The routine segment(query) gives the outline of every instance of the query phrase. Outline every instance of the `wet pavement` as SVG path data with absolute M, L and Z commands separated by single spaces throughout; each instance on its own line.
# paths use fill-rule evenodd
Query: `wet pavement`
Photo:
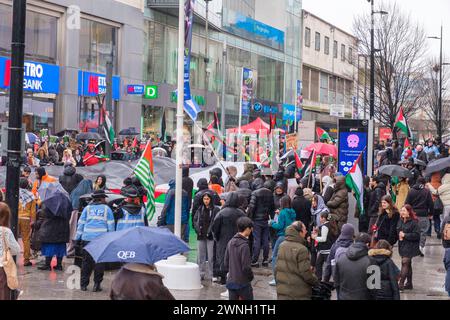
M 43 271 L 37 270 L 36 266 L 24 268 L 19 258 L 19 274 L 22 293 L 19 299 L 24 300 L 108 300 L 110 285 L 116 271 L 106 271 L 102 286 L 104 291 L 96 293 L 92 292 L 93 283 L 90 284 L 86 293 L 76 289 L 70 289 L 74 283 L 74 276 L 68 273 L 73 262 L 73 259 L 66 259 L 63 263 L 65 271 Z M 425 250 L 425 257 L 417 257 L 413 259 L 413 281 L 414 289 L 401 293 L 401 299 L 408 300 L 445 300 L 450 299 L 444 290 L 445 272 L 442 261 L 444 250 L 439 239 L 438 241 L 433 234 L 433 238 L 428 238 Z M 221 297 L 221 293 L 226 291 L 224 286 L 205 282 L 203 288 L 199 290 L 180 291 L 176 290 L 171 291 L 176 299 L 203 300 L 208 300 L 226 299 Z M 256 268 L 255 273 L 253 284 L 255 300 L 271 300 L 276 299 L 276 289 L 267 283 L 273 279 L 269 268 Z M 394 248 L 394 261 L 400 268 L 400 260 L 397 247 Z M 335 291 L 332 298 L 335 299 Z

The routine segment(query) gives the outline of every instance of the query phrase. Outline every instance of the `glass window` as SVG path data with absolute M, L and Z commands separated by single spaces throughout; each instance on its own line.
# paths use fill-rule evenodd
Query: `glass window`
M 318 102 L 319 100 L 319 71 L 315 70 L 311 70 L 311 75 L 310 90 L 310 100 Z
M 328 74 L 322 73 L 320 75 L 320 102 L 325 104 L 328 103 L 328 85 L 329 83 Z
M 341 44 L 341 60 L 344 61 L 345 61 L 345 60 L 346 56 L 345 58 L 346 52 L 346 48 L 344 44 Z
M 306 27 L 305 30 L 305 45 L 306 47 L 310 47 L 311 37 L 311 29 Z
M 320 46 L 321 36 L 319 32 L 316 32 L 315 35 L 315 49 L 316 51 L 320 51 Z
M 57 53 L 57 18 L 47 15 L 27 10 L 25 37 L 25 51 L 26 59 L 43 61 L 52 63 L 56 63 Z M 0 52 L 3 54 L 9 55 L 11 50 L 12 18 L 12 7 L 4 4 L 0 4 Z
M 107 62 L 112 60 L 113 64 L 113 73 L 117 73 L 117 38 L 118 32 L 117 28 L 98 22 L 85 19 L 81 19 L 80 42 L 80 68 L 93 72 L 98 72 L 106 75 L 106 66 Z
M 353 62 L 353 50 L 350 46 L 348 49 L 348 61 L 351 65 Z
M 257 96 L 259 99 L 273 101 L 283 101 L 284 79 L 284 63 L 262 56 L 258 56 L 257 81 Z
M 329 79 L 329 104 L 336 104 L 336 77 L 332 76 L 330 76 Z
M 324 46 L 324 52 L 326 55 L 330 55 L 329 54 L 330 38 L 326 36 L 325 35 Z
M 338 57 L 338 42 L 336 41 L 334 41 L 333 46 L 333 57 L 337 59 Z
M 338 78 L 337 81 L 337 93 L 336 104 L 340 105 L 344 105 L 344 86 L 345 80 L 340 78 Z
M 310 83 L 310 70 L 308 67 L 304 67 L 303 69 L 302 76 L 302 95 L 304 99 L 310 99 L 309 91 Z

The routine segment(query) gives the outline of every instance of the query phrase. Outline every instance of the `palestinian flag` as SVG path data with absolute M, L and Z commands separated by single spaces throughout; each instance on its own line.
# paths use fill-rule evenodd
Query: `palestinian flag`
M 319 141 L 323 140 L 332 141 L 332 139 L 328 133 L 328 132 L 319 127 L 316 128 L 316 133 L 319 139 Z
M 404 149 L 405 149 L 411 146 L 407 137 L 404 142 Z
M 346 184 L 353 192 L 357 201 L 357 205 L 359 209 L 361 214 L 364 214 L 363 197 L 364 188 L 363 187 L 363 176 L 360 165 L 363 153 L 362 151 L 354 163 L 352 167 L 349 171 L 346 176 Z
M 407 137 L 411 137 L 412 135 L 407 123 L 406 119 L 404 116 L 403 109 L 401 106 L 398 114 L 397 117 L 395 124 L 395 127 L 399 128 L 405 135 Z
M 146 215 L 149 222 L 151 221 L 154 215 L 156 207 L 155 206 L 155 185 L 153 164 L 152 155 L 151 143 L 148 141 L 142 156 L 136 166 L 134 170 L 135 175 L 141 183 L 143 187 L 147 189 Z
M 317 151 L 313 150 L 310 155 L 308 159 L 299 172 L 299 173 L 301 176 L 301 178 L 307 176 L 313 172 L 311 171 L 315 168 L 316 160 L 316 152 Z
M 115 137 L 115 132 L 108 114 L 105 103 L 106 103 L 106 99 L 104 98 L 103 97 L 102 110 L 102 119 L 104 123 L 103 127 L 106 139 L 107 139 L 111 146 L 113 144 Z
M 294 151 L 295 161 L 297 170 L 299 174 L 301 174 L 301 170 L 302 171 L 304 166 L 299 156 L 298 156 L 297 152 Z

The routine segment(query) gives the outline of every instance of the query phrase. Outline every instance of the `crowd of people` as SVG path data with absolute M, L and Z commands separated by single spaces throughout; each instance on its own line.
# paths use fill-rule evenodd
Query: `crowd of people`
M 226 286 L 229 299 L 253 300 L 253 268 L 266 267 L 272 269 L 273 279 L 270 284 L 276 287 L 277 299 L 329 299 L 334 288 L 339 300 L 371 299 L 382 300 L 400 300 L 400 292 L 413 289 L 413 258 L 426 255 L 425 245 L 434 223 L 434 230 L 446 249 L 444 260 L 447 273 L 445 289 L 450 294 L 450 172 L 446 169 L 427 176 L 424 171 L 425 166 L 443 155 L 432 142 L 425 148 L 399 150 L 399 145 L 395 141 L 377 153 L 377 167 L 389 164 L 403 166 L 411 172 L 409 179 L 383 175 L 376 170 L 373 177 L 364 177 L 363 210 L 355 209 L 355 216 L 358 220 L 358 231 L 349 221 L 349 190 L 344 176 L 338 172 L 330 159 L 324 156 L 308 176 L 300 174 L 292 157 L 287 157 L 277 172 L 248 163 L 244 164 L 244 171 L 239 177 L 237 168 L 233 166 L 226 167 L 226 174 L 216 167 L 209 172 L 209 179 L 199 179 L 194 194 L 194 183 L 187 168 L 183 168 L 182 193 L 182 239 L 188 243 L 191 227 L 197 235 L 197 257 L 202 280 Z M 24 244 L 24 266 L 33 266 L 32 260 L 38 250 L 45 258 L 38 270 L 62 270 L 63 256 L 76 256 L 75 263 L 81 266 L 81 290 L 86 291 L 94 271 L 94 292 L 100 291 L 105 265 L 96 263 L 84 247 L 102 234 L 148 224 L 143 201 L 146 191 L 136 178 L 125 178 L 121 192 L 125 198 L 117 207 L 107 206 L 107 180 L 102 174 L 93 183 L 77 173 L 73 162 L 66 161 L 63 175 L 58 178 L 50 177 L 43 167 L 37 167 L 35 183 L 30 182 L 30 167 L 25 168 L 20 182 L 19 213 L 19 232 Z M 58 181 L 71 198 L 73 210 L 69 215 L 57 218 L 42 205 L 39 189 L 42 184 Z M 173 232 L 175 221 L 175 180 L 171 180 L 157 225 Z M 152 268 L 144 271 L 138 266 L 129 266 L 118 273 L 142 272 L 153 275 L 154 285 L 163 288 L 159 296 L 153 289 L 152 298 L 174 298 L 162 284 L 160 275 Z M 0 204 L 0 222 L 11 252 L 17 253 L 17 245 L 8 228 L 10 209 Z M 381 271 L 381 287 L 372 288 L 367 285 L 370 274 L 367 269 L 376 265 Z M 401 264 L 398 268 L 392 258 L 394 246 L 398 247 Z M 4 275 L 0 271 L 0 281 L 3 298 L 9 293 L 4 283 Z M 80 196 L 92 192 L 92 202 L 83 205 Z M 118 286 L 110 297 L 120 298 Z M 418 164 L 413 159 L 422 159 L 423 163 Z M 56 256 L 56 267 L 50 263 Z M 4 248 L 0 242 L 0 257 Z

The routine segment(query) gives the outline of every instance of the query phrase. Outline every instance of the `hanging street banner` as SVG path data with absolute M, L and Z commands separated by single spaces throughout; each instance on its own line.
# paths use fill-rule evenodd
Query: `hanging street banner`
M 253 95 L 254 87 L 254 74 L 253 70 L 244 67 L 242 70 L 241 94 L 240 108 L 241 108 L 243 117 L 247 117 L 250 115 L 250 111 L 251 103 Z
M 296 89 L 296 120 L 297 122 L 302 120 L 302 105 L 303 101 L 302 92 L 302 82 L 301 80 L 297 80 Z

